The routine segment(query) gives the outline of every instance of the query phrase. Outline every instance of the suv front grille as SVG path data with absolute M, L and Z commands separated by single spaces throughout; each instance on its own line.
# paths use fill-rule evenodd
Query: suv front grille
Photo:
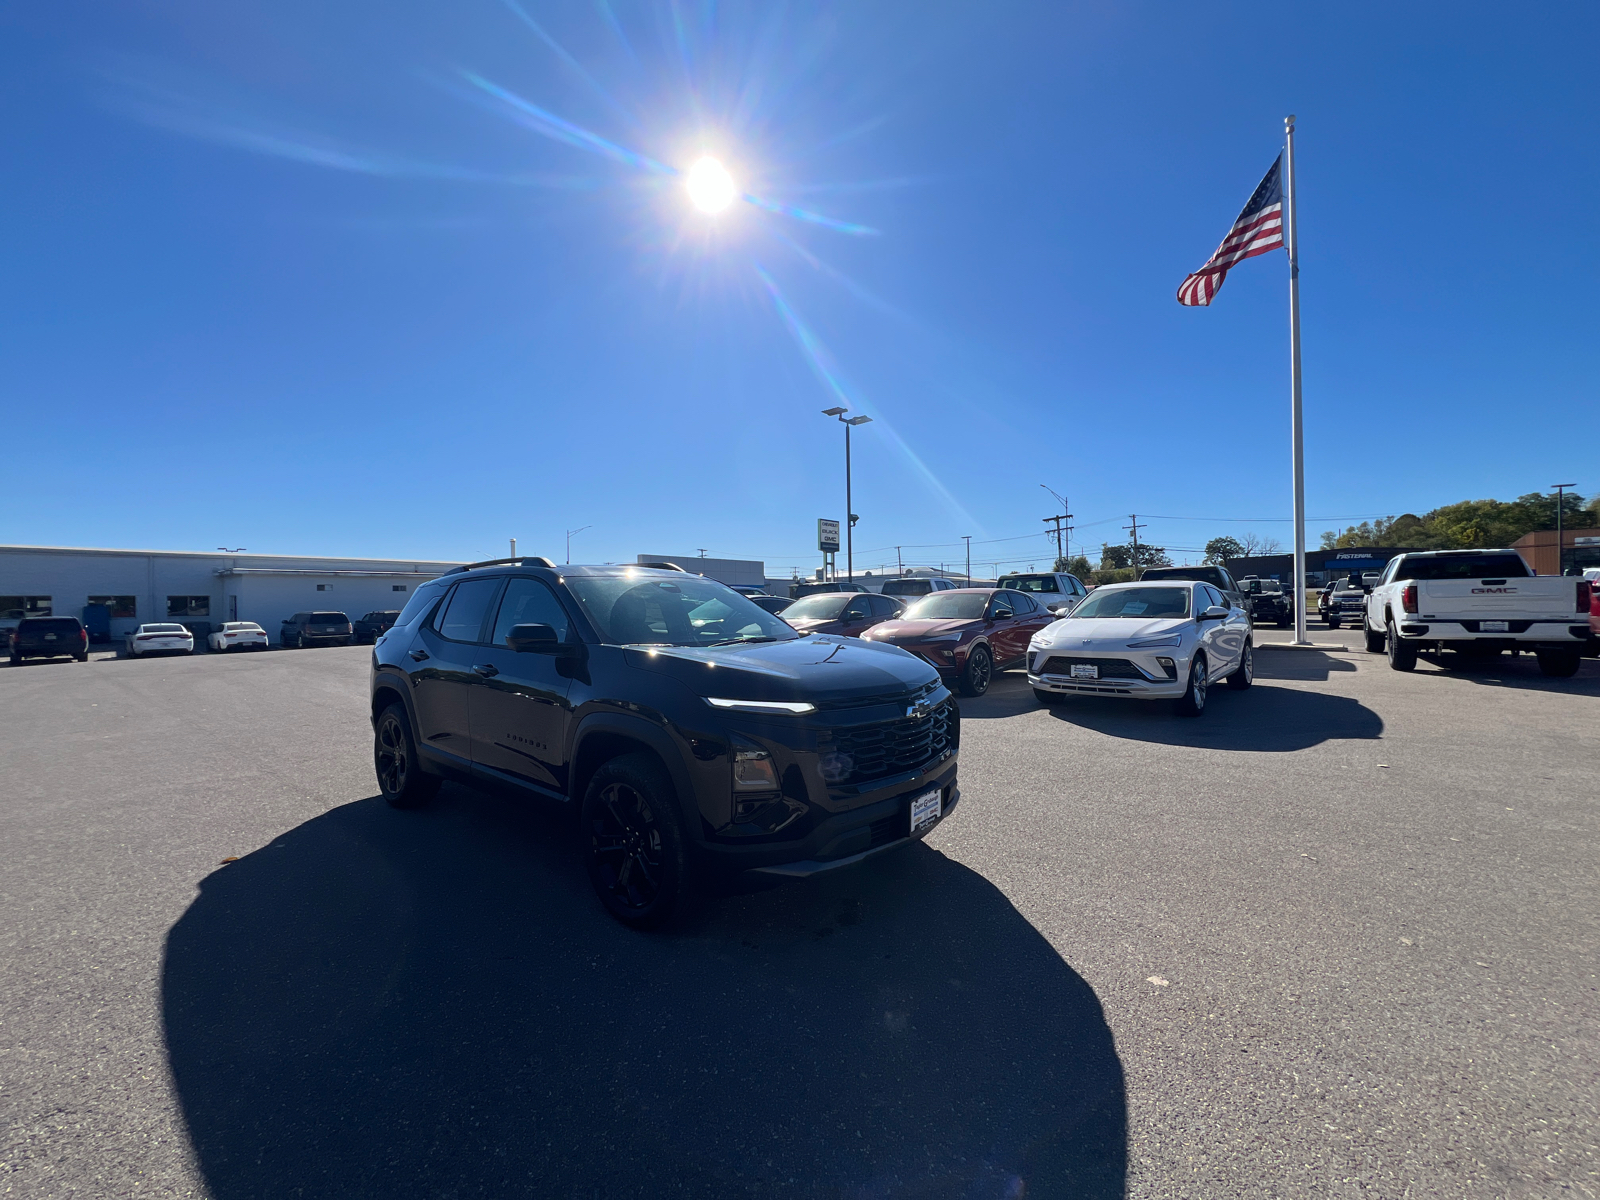
M 866 726 L 835 730 L 831 745 L 823 744 L 821 756 L 825 777 L 830 784 L 861 784 L 914 769 L 954 747 L 954 703 L 948 700 L 922 718 L 907 718 Z
M 1072 664 L 1098 666 L 1100 679 L 1126 679 L 1143 680 L 1147 678 L 1131 661 L 1125 659 L 1064 656 L 1051 656 L 1043 665 L 1038 674 L 1055 674 L 1070 677 Z

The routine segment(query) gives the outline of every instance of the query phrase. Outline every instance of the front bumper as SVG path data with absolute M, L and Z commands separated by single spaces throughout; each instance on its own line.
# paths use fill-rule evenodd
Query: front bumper
M 955 752 L 921 771 L 900 777 L 883 788 L 885 796 L 818 821 L 804 838 L 782 842 L 768 842 L 744 845 L 708 841 L 696 849 L 707 867 L 720 872 L 754 871 L 785 876 L 806 876 L 846 866 L 890 849 L 924 837 L 946 819 L 960 800 Z M 913 834 L 910 827 L 910 799 L 936 789 L 941 790 L 941 816 L 932 824 Z
M 1168 699 L 1181 697 L 1185 693 L 1193 650 L 1187 647 L 1161 648 L 1148 651 L 1123 649 L 1100 652 L 1073 647 L 1070 651 L 1059 648 L 1030 649 L 1028 657 L 1028 681 L 1037 690 L 1068 694 L 1115 696 L 1146 699 Z M 1068 671 L 1050 671 L 1051 659 L 1067 657 L 1079 663 L 1097 665 L 1100 678 L 1090 679 L 1072 676 Z M 1168 658 L 1173 664 L 1171 677 L 1158 659 Z M 1133 676 L 1126 671 L 1129 665 L 1139 673 Z

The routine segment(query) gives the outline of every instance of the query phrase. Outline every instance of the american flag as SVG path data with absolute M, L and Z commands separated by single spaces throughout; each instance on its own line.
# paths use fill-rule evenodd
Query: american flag
M 1219 247 L 1204 265 L 1186 278 L 1177 293 L 1178 303 L 1188 306 L 1208 306 L 1221 287 L 1229 269 L 1244 259 L 1262 254 L 1283 246 L 1282 215 L 1281 155 L 1266 174 Z

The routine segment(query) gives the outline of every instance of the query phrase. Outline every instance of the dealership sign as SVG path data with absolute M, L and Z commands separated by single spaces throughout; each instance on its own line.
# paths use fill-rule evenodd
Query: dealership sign
M 840 522 L 836 520 L 818 519 L 818 550 L 825 552 L 837 552 L 840 547 Z

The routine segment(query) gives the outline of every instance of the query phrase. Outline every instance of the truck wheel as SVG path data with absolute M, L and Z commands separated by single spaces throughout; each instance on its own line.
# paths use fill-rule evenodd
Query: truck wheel
M 87 663 L 89 656 L 87 651 L 74 656 L 76 660 L 81 663 Z
M 1175 704 L 1175 710 L 1179 716 L 1198 717 L 1204 712 L 1207 696 L 1206 662 L 1203 656 L 1197 654 L 1191 666 L 1187 688 L 1184 694 Z
M 1386 638 L 1384 633 L 1374 631 L 1363 621 L 1365 652 L 1372 653 L 1380 653 L 1384 651 Z
M 582 806 L 586 866 L 598 898 L 614 918 L 636 928 L 655 928 L 669 919 L 686 894 L 689 869 L 675 792 L 661 764 L 647 754 L 630 754 L 611 759 L 599 768 L 589 783 Z
M 1415 645 L 1404 643 L 1397 633 L 1391 619 L 1386 624 L 1386 638 L 1388 662 L 1392 669 L 1399 671 L 1411 671 L 1415 669 L 1417 658 L 1417 651 Z
M 1329 629 L 1340 629 L 1340 619 L 1335 617 L 1330 616 L 1327 620 L 1327 625 Z
M 406 714 L 402 704 L 396 703 L 386 708 L 380 716 L 374 735 L 374 766 L 381 793 L 389 805 L 398 809 L 417 809 L 425 806 L 436 794 L 440 786 L 439 778 L 425 774 L 417 757 Z
M 1570 651 L 1538 651 L 1536 655 L 1541 673 L 1546 677 L 1567 678 L 1575 675 L 1581 664 L 1581 654 Z
M 980 644 L 970 651 L 959 682 L 960 693 L 965 696 L 974 697 L 985 695 L 992 678 L 992 659 L 986 646 Z
M 1244 690 L 1250 687 L 1253 681 L 1253 645 L 1247 641 L 1244 647 L 1239 665 L 1234 672 L 1227 677 L 1227 685 L 1234 690 Z

